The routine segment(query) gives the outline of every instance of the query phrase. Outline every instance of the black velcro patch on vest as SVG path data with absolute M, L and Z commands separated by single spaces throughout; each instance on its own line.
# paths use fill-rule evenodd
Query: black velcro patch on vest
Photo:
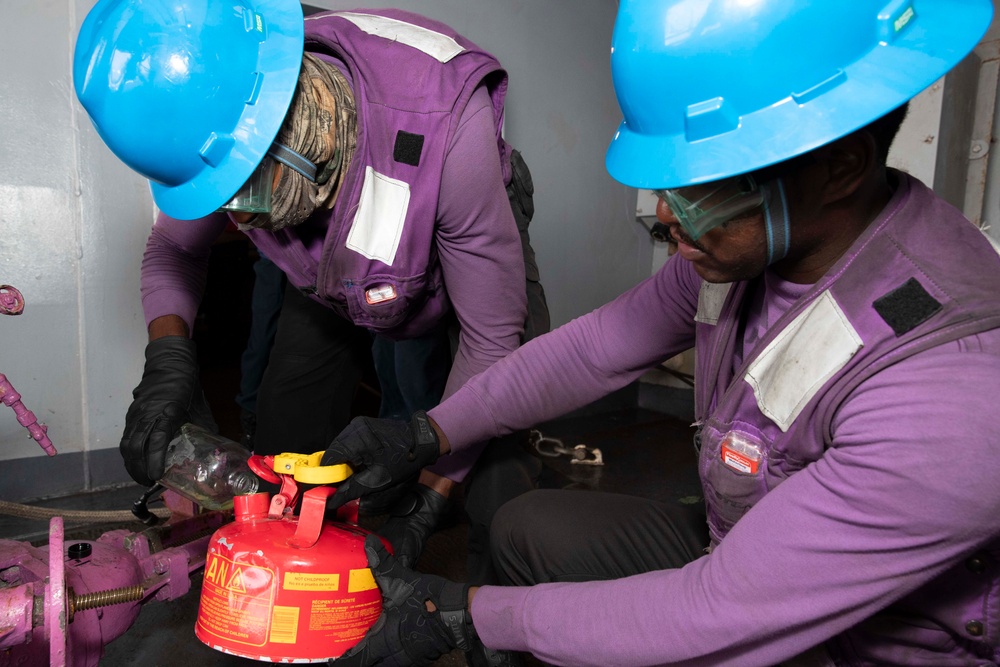
M 397 162 L 414 166 L 418 166 L 424 142 L 424 135 L 412 134 L 401 130 L 397 132 L 394 148 L 393 158 Z
M 905 334 L 924 322 L 942 309 L 942 305 L 930 295 L 916 279 L 910 278 L 904 284 L 873 302 L 873 307 L 898 336 Z

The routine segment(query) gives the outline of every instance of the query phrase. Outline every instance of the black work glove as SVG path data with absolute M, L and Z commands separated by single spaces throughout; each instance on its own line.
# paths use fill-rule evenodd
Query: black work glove
M 456 648 L 467 650 L 476 637 L 467 607 L 469 585 L 449 581 L 438 576 L 419 573 L 404 567 L 387 552 L 377 536 L 371 533 L 365 540 L 365 548 L 370 566 L 383 595 L 383 607 L 381 615 L 358 644 L 330 663 L 338 667 L 358 667 L 376 665 L 383 667 L 402 667 L 410 665 L 430 665 L 434 660 Z M 427 611 L 426 601 L 433 603 L 435 611 Z
M 376 532 L 392 544 L 395 557 L 403 567 L 414 567 L 423 550 L 427 539 L 439 524 L 448 506 L 449 499 L 423 484 L 414 484 L 391 510 L 389 518 Z
M 367 494 L 360 499 L 359 511 L 362 516 L 370 516 L 387 515 L 393 510 L 402 498 L 410 492 L 412 486 L 416 484 L 420 474 L 414 474 L 402 482 L 389 487 L 385 490 Z
M 141 381 L 133 392 L 133 401 L 128 409 L 120 449 L 129 475 L 141 485 L 150 486 L 163 475 L 165 454 L 169 443 L 176 435 L 184 423 L 191 422 L 214 431 L 218 430 L 199 385 L 195 343 L 185 336 L 166 336 L 150 342 L 145 349 L 146 361 Z
M 335 438 L 322 457 L 321 465 L 348 463 L 353 469 L 353 474 L 339 485 L 329 502 L 330 508 L 336 508 L 351 500 L 402 482 L 436 460 L 440 452 L 440 443 L 423 410 L 413 414 L 409 424 L 398 420 L 357 417 Z

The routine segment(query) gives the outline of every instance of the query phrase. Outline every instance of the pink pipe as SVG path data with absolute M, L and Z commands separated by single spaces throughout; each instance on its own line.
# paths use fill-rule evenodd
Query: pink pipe
M 57 452 L 51 441 L 46 434 L 46 428 L 44 424 L 39 424 L 34 414 L 21 403 L 21 397 L 4 375 L 0 373 L 0 399 L 6 405 L 12 408 L 17 416 L 18 422 L 28 430 L 31 437 L 41 446 L 48 456 L 54 456 Z M 13 315 L 19 315 L 23 311 L 24 303 L 23 297 L 17 289 L 9 285 L 0 285 L 0 314 Z
M 57 452 L 53 444 L 46 434 L 46 428 L 44 424 L 39 424 L 34 414 L 24 406 L 21 400 L 21 395 L 17 392 L 4 375 L 0 372 L 0 401 L 13 409 L 17 417 L 18 422 L 28 430 L 31 437 L 41 446 L 48 456 L 54 456 Z
M 49 575 L 44 597 L 44 618 L 49 648 L 49 667 L 65 667 L 67 656 L 67 630 L 65 568 L 63 564 L 64 528 L 62 517 L 53 517 L 50 521 L 49 550 Z

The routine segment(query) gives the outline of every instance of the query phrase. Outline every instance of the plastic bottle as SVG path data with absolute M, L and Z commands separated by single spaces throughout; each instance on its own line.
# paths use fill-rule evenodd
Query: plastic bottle
M 168 446 L 165 461 L 165 472 L 159 482 L 208 510 L 227 510 L 233 508 L 233 496 L 257 493 L 259 479 L 248 466 L 250 452 L 241 445 L 194 424 L 182 425 L 180 433 Z

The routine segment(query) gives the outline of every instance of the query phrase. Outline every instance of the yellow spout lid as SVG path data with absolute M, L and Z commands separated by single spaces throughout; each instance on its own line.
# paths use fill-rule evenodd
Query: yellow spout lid
M 280 475 L 292 475 L 295 480 L 302 483 L 318 485 L 338 483 L 348 478 L 353 472 L 349 465 L 343 464 L 324 466 L 320 464 L 325 451 L 319 451 L 312 454 L 304 454 L 287 452 L 275 455 L 273 465 L 274 471 Z

